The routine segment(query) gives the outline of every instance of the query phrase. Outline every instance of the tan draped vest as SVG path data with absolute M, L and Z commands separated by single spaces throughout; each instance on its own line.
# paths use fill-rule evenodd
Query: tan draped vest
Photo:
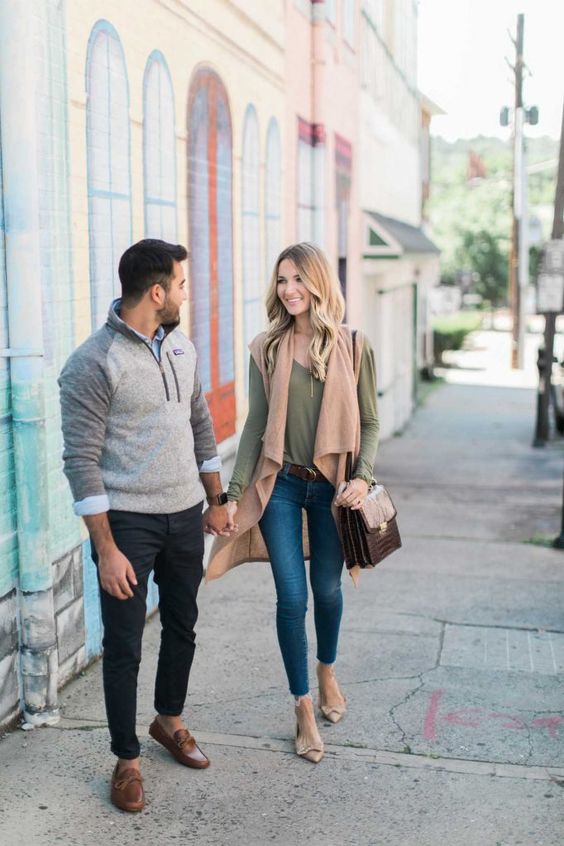
M 269 561 L 269 555 L 258 524 L 271 495 L 279 471 L 283 465 L 289 382 L 294 356 L 294 326 L 284 336 L 279 346 L 275 370 L 270 377 L 267 371 L 263 353 L 265 333 L 258 335 L 249 345 L 250 352 L 262 375 L 268 406 L 268 415 L 262 449 L 250 484 L 240 500 L 236 517 L 239 527 L 237 534 L 229 537 L 215 537 L 206 571 L 206 581 L 216 579 L 240 563 L 255 561 Z M 314 448 L 314 464 L 336 489 L 345 478 L 346 455 L 350 451 L 356 459 L 360 446 L 360 418 L 357 398 L 356 375 L 353 371 L 352 338 L 350 329 L 342 324 L 329 359 Z M 309 558 L 309 540 L 307 536 L 307 524 L 304 519 L 304 558 Z M 361 356 L 361 334 L 356 340 L 356 366 L 358 372 Z M 332 509 L 334 518 L 337 510 L 333 504 Z

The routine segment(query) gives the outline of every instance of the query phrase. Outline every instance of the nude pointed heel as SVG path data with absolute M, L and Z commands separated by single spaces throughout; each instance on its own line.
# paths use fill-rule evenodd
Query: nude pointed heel
M 334 724 L 340 721 L 346 713 L 347 709 L 347 698 L 341 693 L 342 701 L 332 702 L 328 701 L 322 685 L 321 675 L 318 664 L 317 672 L 319 687 L 319 709 L 324 718 Z M 331 667 L 331 674 L 335 679 L 335 672 L 333 667 Z
M 323 757 L 324 753 L 324 744 L 320 737 L 316 727 L 315 735 L 309 735 L 305 729 L 304 724 L 305 710 L 307 706 L 304 706 L 303 701 L 299 704 L 295 706 L 295 711 L 297 723 L 296 727 L 295 746 L 297 755 L 313 763 L 319 763 Z M 311 708 L 313 720 L 314 718 L 313 714 L 313 707 Z

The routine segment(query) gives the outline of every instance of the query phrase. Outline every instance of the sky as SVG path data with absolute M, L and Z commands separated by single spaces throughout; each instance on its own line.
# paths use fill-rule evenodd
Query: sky
M 481 134 L 509 138 L 510 130 L 499 126 L 499 112 L 503 105 L 512 106 L 514 101 L 513 73 L 505 59 L 514 64 L 515 48 L 508 33 L 515 37 L 518 12 L 524 14 L 524 58 L 532 76 L 525 75 L 523 89 L 525 106 L 537 105 L 539 109 L 539 123 L 537 127 L 526 126 L 526 134 L 532 136 L 548 135 L 554 138 L 560 138 L 564 92 L 564 0 L 419 0 L 418 53 L 418 83 L 420 90 L 447 113 L 443 116 L 433 117 L 432 132 L 449 140 L 472 137 Z

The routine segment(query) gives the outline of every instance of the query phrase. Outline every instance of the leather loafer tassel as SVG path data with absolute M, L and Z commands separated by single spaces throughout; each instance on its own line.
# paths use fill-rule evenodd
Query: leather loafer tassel
M 181 729 L 175 732 L 173 736 L 169 735 L 162 727 L 156 717 L 152 723 L 149 729 L 150 736 L 167 749 L 179 763 L 192 768 L 204 769 L 208 767 L 210 762 L 198 746 L 194 738 L 187 729 Z

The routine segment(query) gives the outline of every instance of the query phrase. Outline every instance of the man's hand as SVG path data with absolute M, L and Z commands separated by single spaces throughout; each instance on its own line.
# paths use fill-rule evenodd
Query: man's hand
M 229 514 L 229 506 L 233 503 L 229 503 L 225 506 L 220 506 L 212 505 L 203 513 L 203 525 L 204 531 L 214 536 L 219 535 L 229 537 L 238 527 L 234 524 L 233 519 Z
M 125 555 L 115 545 L 114 548 L 107 551 L 103 554 L 99 553 L 98 568 L 101 586 L 109 594 L 121 600 L 125 600 L 134 596 L 130 585 L 137 586 L 137 580 L 133 567 Z
M 90 535 L 98 556 L 98 570 L 102 589 L 111 595 L 121 600 L 125 600 L 134 596 L 130 585 L 137 586 L 137 580 L 133 567 L 127 558 L 118 548 L 113 537 L 107 513 L 103 512 L 95 515 L 85 515 L 83 518 Z

